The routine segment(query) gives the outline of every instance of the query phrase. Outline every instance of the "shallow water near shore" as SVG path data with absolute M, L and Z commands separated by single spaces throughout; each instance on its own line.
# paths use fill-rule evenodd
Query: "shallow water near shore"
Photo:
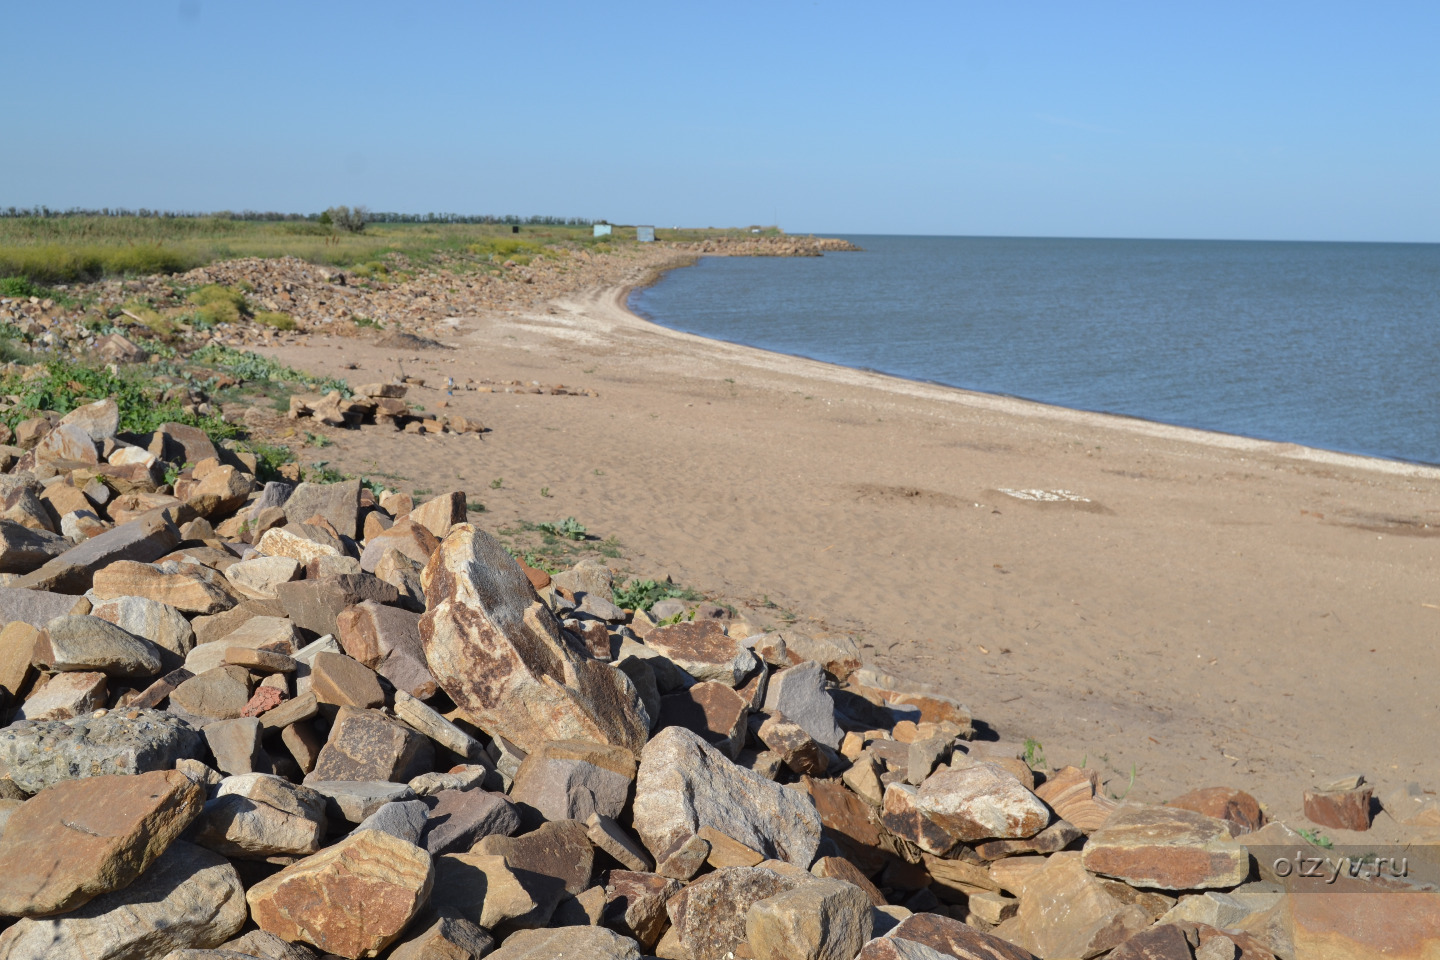
M 831 253 L 821 258 L 708 257 L 631 294 L 630 308 L 651 320 L 686 332 L 909 378 L 1061 405 L 1346 452 L 1429 463 L 1440 462 L 1440 245 L 1080 239 L 849 236 L 864 253 Z

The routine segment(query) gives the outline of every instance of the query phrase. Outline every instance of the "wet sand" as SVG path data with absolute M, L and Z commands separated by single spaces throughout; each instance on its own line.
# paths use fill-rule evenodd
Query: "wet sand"
M 672 578 L 736 605 L 751 621 L 856 634 L 876 667 L 961 698 L 1001 739 L 1039 739 L 1049 764 L 1099 767 L 1110 793 L 1161 801 L 1195 787 L 1225 784 L 1250 789 L 1277 816 L 1298 819 L 1306 786 L 1358 770 L 1384 787 L 1413 780 L 1439 788 L 1435 643 L 1440 629 L 1440 470 L 1082 412 L 891 378 L 669 331 L 628 313 L 622 284 L 512 312 L 484 312 L 439 323 L 450 349 L 396 353 L 367 341 L 318 335 L 265 352 L 304 369 L 367 383 L 402 371 L 429 379 L 410 399 L 434 410 L 446 376 L 590 387 L 599 397 L 456 392 L 445 412 L 481 419 L 491 430 L 483 436 L 412 436 L 374 427 L 330 433 L 338 445 L 311 453 L 350 474 L 398 473 L 400 488 L 463 489 L 486 504 L 489 528 L 575 515 L 595 534 L 620 538 L 626 567 L 639 576 Z M 1417 835 L 1380 816 L 1370 839 Z

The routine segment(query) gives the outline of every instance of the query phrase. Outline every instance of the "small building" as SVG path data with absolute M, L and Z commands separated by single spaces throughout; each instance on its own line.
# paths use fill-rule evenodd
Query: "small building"
M 610 224 L 601 222 L 593 225 L 593 237 L 609 236 L 612 234 L 612 227 Z
M 652 226 L 636 226 L 636 239 L 640 242 L 651 242 L 655 241 L 655 228 Z

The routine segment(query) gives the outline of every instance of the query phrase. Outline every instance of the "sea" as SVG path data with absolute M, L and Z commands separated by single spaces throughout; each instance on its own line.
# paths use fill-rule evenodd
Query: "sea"
M 846 237 L 864 250 L 808 258 L 711 257 L 667 273 L 655 285 L 632 292 L 630 309 L 658 324 L 703 336 L 897 376 L 1075 408 L 1365 455 L 1432 464 L 1440 463 L 1440 244 L 1009 238 L 857 235 Z

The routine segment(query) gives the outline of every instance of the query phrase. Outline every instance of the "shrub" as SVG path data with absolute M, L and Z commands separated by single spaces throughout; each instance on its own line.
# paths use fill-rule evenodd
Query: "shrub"
M 368 210 L 363 206 L 358 206 L 353 209 L 343 205 L 329 208 L 321 214 L 320 222 L 329 224 L 337 230 L 352 233 L 359 233 L 363 232 L 368 215 Z
M 262 311 L 255 314 L 254 322 L 280 330 L 293 330 L 297 328 L 297 324 L 289 314 L 281 312 Z
M 244 293 L 216 284 L 199 287 L 186 296 L 187 301 L 199 308 L 197 312 L 203 324 L 213 325 L 221 323 L 238 323 L 248 308 Z
M 24 298 L 34 296 L 39 296 L 39 289 L 25 277 L 17 276 L 0 278 L 0 296 L 11 298 Z

